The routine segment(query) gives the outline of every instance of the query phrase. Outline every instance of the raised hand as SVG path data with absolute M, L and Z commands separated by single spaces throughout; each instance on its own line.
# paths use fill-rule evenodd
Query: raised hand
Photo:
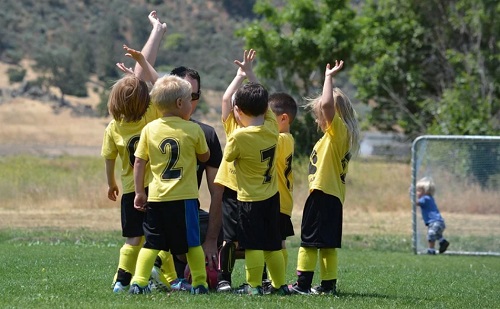
M 133 68 L 132 67 L 128 68 L 126 67 L 124 63 L 116 63 L 116 65 L 118 68 L 119 69 L 123 72 L 127 74 L 134 74 Z
M 161 23 L 161 22 L 158 17 L 156 11 L 152 11 L 148 16 L 148 18 L 153 28 L 157 29 L 161 29 L 164 33 L 167 29 L 167 24 L 165 23 Z
M 132 58 L 138 62 L 140 62 L 144 57 L 141 52 L 131 48 L 124 44 L 123 47 L 123 48 L 126 52 L 125 56 Z
M 341 61 L 335 60 L 335 65 L 332 69 L 329 62 L 326 66 L 325 75 L 325 77 L 329 76 L 332 77 L 337 74 L 336 73 L 342 69 L 344 63 L 343 60 L 339 60 Z
M 248 78 L 248 74 L 253 71 L 253 65 L 252 63 L 255 58 L 256 51 L 252 49 L 248 50 L 244 51 L 243 61 L 241 62 L 238 60 L 234 60 L 234 63 L 239 66 L 238 70 L 237 75 L 243 76 L 247 76 Z

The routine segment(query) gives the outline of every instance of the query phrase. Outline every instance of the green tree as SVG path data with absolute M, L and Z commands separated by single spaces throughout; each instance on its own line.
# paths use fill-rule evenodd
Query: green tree
M 495 17 L 500 13 L 499 1 L 483 0 L 478 1 L 456 0 L 447 1 L 429 0 L 368 0 L 357 20 L 361 27 L 360 41 L 355 45 L 354 52 L 356 59 L 352 75 L 352 79 L 358 90 L 358 98 L 365 102 L 371 101 L 373 107 L 370 117 L 371 123 L 382 130 L 391 130 L 397 126 L 409 134 L 414 136 L 425 133 L 444 134 L 498 134 L 499 130 L 498 120 L 500 108 L 498 79 L 499 73 L 499 44 L 500 24 Z
M 256 73 L 263 79 L 274 80 L 270 84 L 277 84 L 279 88 L 285 88 L 291 93 L 303 95 L 308 95 L 321 85 L 325 64 L 335 59 L 349 60 L 356 31 L 354 23 L 355 12 L 348 6 L 346 1 L 320 0 L 289 0 L 282 6 L 276 6 L 272 0 L 258 0 L 253 8 L 258 19 L 236 32 L 245 38 L 245 47 L 257 50 L 258 55 L 256 67 Z
M 73 59 L 73 48 L 63 46 L 53 47 L 48 46 L 40 50 L 37 55 L 36 53 L 34 69 L 45 74 L 45 80 L 49 86 L 54 86 L 60 89 L 61 95 L 61 104 L 65 105 L 64 95 L 73 95 L 82 97 L 87 96 L 86 82 L 88 82 L 89 74 L 82 62 L 79 62 Z
M 258 0 L 253 9 L 258 19 L 238 30 L 237 34 L 245 37 L 245 45 L 247 49 L 252 48 L 257 51 L 257 57 L 255 70 L 259 77 L 271 91 L 285 91 L 295 96 L 309 97 L 320 91 L 323 82 L 325 65 L 335 59 L 341 59 L 349 61 L 357 30 L 354 23 L 355 12 L 349 7 L 347 1 L 321 0 L 291 0 L 282 5 L 278 5 L 278 1 L 266 0 Z M 309 113 L 298 115 L 291 129 L 293 133 L 301 137 L 296 139 L 296 154 L 308 154 L 320 135 L 314 120 Z

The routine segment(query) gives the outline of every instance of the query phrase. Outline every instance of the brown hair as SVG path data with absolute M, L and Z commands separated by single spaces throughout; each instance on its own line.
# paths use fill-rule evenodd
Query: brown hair
M 131 74 L 127 74 L 116 82 L 112 87 L 108 100 L 108 108 L 109 112 L 116 121 L 135 122 L 140 120 L 146 112 L 150 102 L 149 90 L 146 83 L 135 76 Z

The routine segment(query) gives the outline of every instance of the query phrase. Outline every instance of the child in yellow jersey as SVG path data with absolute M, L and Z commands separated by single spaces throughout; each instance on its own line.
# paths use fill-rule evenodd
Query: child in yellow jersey
M 138 254 L 143 242 L 143 229 L 144 213 L 134 209 L 134 182 L 133 177 L 134 153 L 142 128 L 148 123 L 162 116 L 150 103 L 149 90 L 139 73 L 126 68 L 123 63 L 117 63 L 118 67 L 127 74 L 113 85 L 108 101 L 108 109 L 113 118 L 105 130 L 101 154 L 105 158 L 108 187 L 108 198 L 116 202 L 119 192 L 114 173 L 117 156 L 121 158 L 121 181 L 122 185 L 121 212 L 122 235 L 127 238 L 120 251 L 118 269 L 113 280 L 113 291 L 117 293 L 128 290 L 131 278 L 134 273 Z M 178 282 L 171 253 L 162 251 L 159 255 L 166 261 L 162 268 L 165 275 L 163 281 L 156 284 L 158 288 L 164 290 L 169 288 L 170 282 Z M 163 34 L 166 30 L 166 24 L 160 22 L 154 10 L 148 17 L 153 27 L 153 33 L 159 33 Z M 148 165 L 148 180 L 145 184 L 149 183 L 150 174 Z M 154 81 L 146 78 L 149 83 Z
M 349 99 L 339 88 L 333 88 L 332 78 L 343 66 L 343 61 L 335 61 L 335 65 L 332 69 L 327 63 L 322 94 L 309 102 L 308 106 L 313 111 L 317 124 L 324 134 L 315 145 L 310 156 L 309 173 L 309 195 L 304 205 L 301 228 L 301 246 L 298 253 L 297 272 L 298 277 L 297 282 L 289 287 L 291 293 L 306 294 L 324 294 L 337 295 L 336 287 L 338 262 L 336 248 L 341 248 L 343 206 L 345 194 L 345 181 L 349 160 L 359 147 L 359 130 L 355 112 Z M 320 269 L 321 285 L 311 289 L 312 281 L 319 251 L 320 259 Z
M 192 276 L 192 294 L 204 294 L 208 292 L 207 288 L 204 253 L 201 246 L 198 216 L 198 191 L 196 171 L 196 159 L 206 163 L 210 155 L 203 131 L 198 124 L 188 121 L 191 114 L 191 84 L 176 76 L 166 76 L 156 80 L 150 94 L 153 105 L 159 110 L 163 117 L 146 125 L 142 131 L 135 153 L 134 176 L 136 195 L 134 201 L 135 209 L 146 210 L 146 217 L 143 225 L 146 239 L 143 247 L 139 253 L 136 269 L 129 292 L 133 294 L 150 293 L 148 282 L 157 254 L 160 250 L 169 251 L 173 254 L 182 254 L 186 253 Z M 133 57 L 147 72 L 146 76 L 151 76 L 155 79 L 158 75 L 140 53 L 125 46 L 129 56 Z M 144 189 L 146 166 L 149 162 L 152 175 L 148 195 Z
M 135 195 L 134 189 L 133 168 L 135 158 L 133 154 L 142 129 L 146 124 L 160 116 L 156 109 L 150 103 L 149 90 L 146 83 L 132 74 L 127 74 L 113 85 L 108 100 L 108 109 L 113 118 L 106 128 L 103 140 L 101 154 L 105 159 L 106 173 L 108 185 L 108 199 L 116 201 L 120 191 L 114 175 L 116 159 L 119 155 L 122 164 L 121 169 L 122 196 L 121 201 L 121 214 L 122 236 L 126 238 L 125 244 L 121 247 L 118 268 L 113 284 L 113 291 L 117 293 L 123 291 L 129 286 L 131 278 L 134 273 L 138 254 L 142 244 L 144 232 L 142 226 L 144 219 L 144 213 L 135 209 L 133 203 Z
M 237 186 L 237 204 L 238 208 L 237 235 L 239 243 L 245 250 L 245 259 L 246 277 L 248 284 L 248 294 L 255 295 L 262 295 L 262 274 L 265 262 L 273 279 L 272 284 L 275 292 L 281 294 L 288 294 L 288 289 L 285 284 L 285 273 L 283 256 L 281 252 L 281 240 L 279 228 L 279 203 L 278 182 L 276 172 L 275 158 L 279 132 L 275 116 L 268 107 L 268 92 L 262 85 L 255 82 L 250 82 L 241 86 L 243 81 L 247 76 L 251 81 L 256 79 L 252 69 L 252 62 L 255 56 L 255 50 L 244 51 L 244 62 L 234 61 L 239 67 L 237 74 L 224 94 L 222 110 L 223 120 L 228 118 L 231 112 L 239 126 L 229 133 L 224 151 L 224 160 L 228 162 L 234 162 Z M 227 98 L 233 98 L 232 102 Z
M 119 155 L 121 162 L 121 182 L 122 186 L 121 211 L 122 236 L 126 238 L 125 244 L 121 247 L 118 268 L 113 281 L 113 290 L 116 294 L 127 290 L 135 270 L 138 254 L 143 242 L 143 230 L 144 212 L 139 211 L 134 208 L 134 200 L 135 194 L 133 177 L 134 151 L 142 129 L 146 124 L 160 117 L 160 113 L 150 103 L 149 90 L 145 83 L 132 74 L 127 74 L 113 85 L 108 101 L 108 109 L 114 119 L 108 124 L 104 135 L 101 154 L 105 159 L 106 171 L 108 186 L 108 196 L 110 200 L 116 201 L 120 191 L 114 175 L 116 159 Z M 164 289 L 170 288 L 168 282 L 177 280 L 171 254 L 167 252 L 160 252 L 166 261 L 164 268 L 166 275 L 166 282 L 158 287 Z
M 280 134 L 279 134 L 276 158 L 276 166 L 278 181 L 278 186 L 280 197 L 280 233 L 282 241 L 281 252 L 282 250 L 286 270 L 287 267 L 288 255 L 286 248 L 286 238 L 294 235 L 293 225 L 291 220 L 291 216 L 293 208 L 293 179 L 292 163 L 294 151 L 294 139 L 290 132 L 290 127 L 296 116 L 297 112 L 297 103 L 289 94 L 278 92 L 280 93 L 274 93 L 269 96 L 269 106 L 276 116 L 277 121 Z
M 202 244 L 207 262 L 207 278 L 210 286 L 214 288 L 216 281 L 216 271 L 218 259 L 218 249 L 222 242 L 221 232 L 222 220 L 221 204 L 223 189 L 222 187 L 214 183 L 214 179 L 221 161 L 222 161 L 222 151 L 219 139 L 214 128 L 206 124 L 191 118 L 190 120 L 198 123 L 204 132 L 210 151 L 210 159 L 206 162 L 198 162 L 198 166 L 197 175 L 199 188 L 204 177 L 210 194 L 210 199 L 208 213 L 199 206 L 199 214 Z M 141 51 L 141 53 L 154 68 L 155 64 L 161 42 L 166 32 L 166 24 L 161 24 L 155 10 L 148 15 L 151 25 L 153 26 L 149 36 Z M 194 113 L 201 98 L 201 82 L 199 73 L 194 69 L 183 66 L 178 66 L 171 71 L 169 75 L 175 75 L 184 79 L 191 83 L 192 87 L 192 113 Z M 185 278 L 184 279 L 187 262 L 185 255 L 174 256 L 175 267 L 178 278 L 172 283 L 168 277 L 172 290 L 190 291 L 192 289 Z M 157 274 L 169 275 L 169 267 L 161 258 L 161 254 L 157 257 L 152 274 L 153 283 L 158 284 L 156 278 L 160 278 Z M 142 77 L 142 68 L 140 64 L 136 63 L 134 70 L 137 76 Z
M 288 94 L 281 92 L 270 94 L 268 102 L 270 108 L 276 116 L 276 120 L 278 124 L 279 134 L 276 158 L 276 168 L 278 180 L 278 189 L 280 196 L 280 235 L 282 240 L 281 245 L 284 262 L 285 270 L 287 269 L 288 257 L 288 253 L 286 247 L 286 238 L 294 235 L 293 224 L 291 220 L 291 216 L 293 208 L 293 176 L 292 165 L 294 150 L 294 139 L 290 132 L 290 127 L 296 116 L 297 112 L 297 104 L 293 97 Z M 264 294 L 273 292 L 272 286 L 265 273 L 263 275 L 263 286 Z M 245 284 L 240 290 L 245 288 Z
M 232 292 L 232 273 L 237 253 L 236 250 L 239 247 L 237 234 L 238 224 L 237 182 L 234 162 L 229 162 L 223 159 L 217 172 L 214 182 L 223 187 L 222 204 L 222 211 L 223 243 L 219 251 L 217 286 L 217 292 Z M 232 111 L 232 97 L 238 88 L 246 78 L 252 82 L 256 82 L 257 80 L 251 69 L 248 69 L 255 56 L 253 49 L 251 52 L 245 53 L 244 66 L 239 69 L 236 76 L 226 90 L 223 96 L 222 103 L 222 122 L 227 137 L 235 130 L 240 127 Z

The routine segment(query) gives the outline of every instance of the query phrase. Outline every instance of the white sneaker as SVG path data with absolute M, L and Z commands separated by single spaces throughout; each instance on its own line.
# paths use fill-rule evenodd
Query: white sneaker
M 169 285 L 166 281 L 160 268 L 156 266 L 154 266 L 151 272 L 150 279 L 152 282 L 155 288 L 161 291 L 167 292 L 171 291 Z
M 129 288 L 129 285 L 125 286 L 120 282 L 118 281 L 114 283 L 113 290 L 114 293 L 118 293 L 127 292 Z

